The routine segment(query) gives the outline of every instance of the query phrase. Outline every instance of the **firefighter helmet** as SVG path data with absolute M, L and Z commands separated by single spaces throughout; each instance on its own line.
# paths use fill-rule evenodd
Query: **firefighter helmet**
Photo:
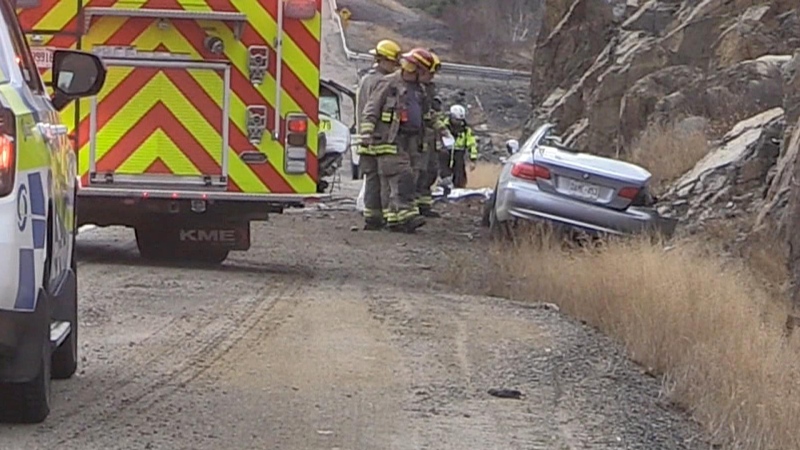
M 462 106 L 457 104 L 450 107 L 450 115 L 451 119 L 456 120 L 462 121 L 466 120 L 466 109 Z
M 429 50 L 422 48 L 415 48 L 402 55 L 400 61 L 403 70 L 407 72 L 416 72 L 419 68 L 432 72 L 434 69 L 436 58 Z
M 369 51 L 370 54 L 377 57 L 382 57 L 392 61 L 397 61 L 400 54 L 402 50 L 399 44 L 392 40 L 385 39 L 378 42 L 375 48 Z
M 432 57 L 433 61 L 433 63 L 430 70 L 432 73 L 436 73 L 441 67 L 441 61 L 438 55 L 431 49 L 429 49 L 429 51 Z

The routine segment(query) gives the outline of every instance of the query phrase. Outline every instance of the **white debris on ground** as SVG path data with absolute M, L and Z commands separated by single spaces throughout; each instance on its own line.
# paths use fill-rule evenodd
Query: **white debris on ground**
M 475 189 L 466 189 L 456 188 L 451 190 L 445 200 L 444 191 L 441 187 L 436 187 L 432 192 L 432 196 L 434 200 L 445 201 L 457 201 L 472 198 L 481 198 L 486 199 L 490 198 L 493 190 L 489 188 Z M 362 212 L 364 211 L 364 183 L 362 183 L 362 187 L 357 198 L 355 203 L 357 211 Z

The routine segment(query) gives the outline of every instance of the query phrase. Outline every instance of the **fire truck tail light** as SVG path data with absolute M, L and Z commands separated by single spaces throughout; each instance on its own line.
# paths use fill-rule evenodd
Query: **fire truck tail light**
M 307 116 L 299 114 L 289 114 L 286 118 L 285 164 L 285 170 L 287 174 L 302 174 L 306 172 L 307 168 L 307 153 L 306 149 L 308 132 L 308 120 Z
M 300 118 L 291 118 L 287 120 L 287 128 L 290 133 L 307 133 L 308 129 L 307 125 L 307 121 L 305 117 Z
M 0 197 L 9 195 L 13 191 L 14 187 L 16 170 L 16 146 L 14 138 L 16 131 L 16 118 L 10 110 L 4 109 L 0 111 Z

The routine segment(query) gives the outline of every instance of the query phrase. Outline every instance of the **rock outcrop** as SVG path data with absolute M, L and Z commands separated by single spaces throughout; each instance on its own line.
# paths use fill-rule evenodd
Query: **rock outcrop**
M 553 121 L 587 150 L 602 154 L 625 154 L 648 124 L 657 120 L 679 120 L 687 115 L 704 117 L 714 124 L 713 130 L 724 130 L 738 121 L 783 104 L 782 69 L 800 43 L 800 4 L 794 0 L 628 0 L 622 8 L 618 0 L 546 0 L 544 25 L 535 50 L 531 94 L 534 112 L 530 128 L 542 120 Z M 553 17 L 563 13 L 559 21 Z
M 683 175 L 663 197 L 660 209 L 664 214 L 678 218 L 685 232 L 692 233 L 704 230 L 708 225 L 720 220 L 735 224 L 741 240 L 754 232 L 767 232 L 775 236 L 775 231 L 797 231 L 787 208 L 792 192 L 792 181 L 800 151 L 800 69 L 800 51 L 797 51 L 792 59 L 783 65 L 783 104 L 759 113 L 737 124 L 723 137 L 715 148 L 689 172 Z
M 736 124 L 721 140 L 720 144 L 705 157 L 690 171 L 681 177 L 663 197 L 660 210 L 663 214 L 677 218 L 687 232 L 703 231 L 708 222 L 715 220 L 728 220 L 758 214 L 767 203 L 766 198 L 771 173 L 778 161 L 785 122 L 784 110 L 779 107 L 765 111 Z

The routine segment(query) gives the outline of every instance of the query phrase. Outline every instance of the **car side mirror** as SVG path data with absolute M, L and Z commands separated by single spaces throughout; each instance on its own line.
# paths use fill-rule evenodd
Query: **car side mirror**
M 519 141 L 515 139 L 511 139 L 507 141 L 506 142 L 506 149 L 509 155 L 512 155 L 519 151 Z
M 72 50 L 56 50 L 53 54 L 52 77 L 54 93 L 52 100 L 54 106 L 57 110 L 61 110 L 71 101 L 78 98 L 94 96 L 101 90 L 105 83 L 107 71 L 101 59 L 96 55 L 87 52 Z

